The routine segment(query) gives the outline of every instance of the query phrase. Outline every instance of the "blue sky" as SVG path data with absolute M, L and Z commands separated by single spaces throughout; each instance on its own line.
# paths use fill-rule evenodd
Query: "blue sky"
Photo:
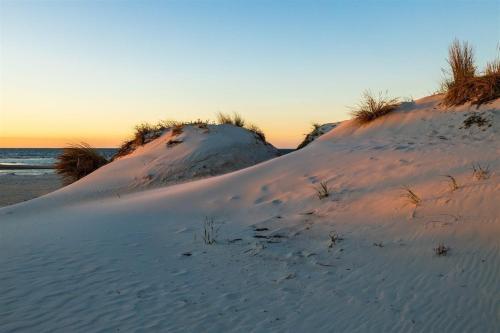
M 349 106 L 356 104 L 363 90 L 387 91 L 394 96 L 419 98 L 435 91 L 441 78 L 449 43 L 455 38 L 471 42 L 475 46 L 478 66 L 495 57 L 500 39 L 500 1 L 147 1 L 92 0 L 12 1 L 0 0 L 0 141 L 16 138 L 29 145 L 30 140 L 58 142 L 85 140 L 100 146 L 118 144 L 137 122 L 165 119 L 213 119 L 216 112 L 238 112 L 264 130 L 272 143 L 284 147 L 296 146 L 313 122 L 339 121 L 348 118 Z

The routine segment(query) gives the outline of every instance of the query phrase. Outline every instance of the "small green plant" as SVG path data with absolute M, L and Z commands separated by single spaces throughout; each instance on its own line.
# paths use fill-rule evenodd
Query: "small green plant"
M 474 178 L 479 181 L 480 180 L 485 180 L 489 178 L 490 177 L 490 173 L 489 166 L 482 166 L 478 163 L 472 165 L 473 177 Z
M 410 186 L 406 185 L 407 186 L 403 186 L 402 189 L 404 192 L 402 196 L 406 198 L 410 203 L 415 205 L 416 206 L 420 205 L 422 201 L 420 197 L 412 190 Z
M 315 188 L 316 192 L 317 195 L 320 200 L 326 198 L 330 196 L 330 190 L 326 181 L 321 181 L 323 182 L 320 182 L 319 186 Z
M 214 219 L 214 218 L 209 217 L 205 217 L 205 219 L 203 223 L 203 233 L 202 237 L 205 244 L 210 245 L 216 244 L 217 240 L 218 232 L 220 228 L 220 225 L 217 225 Z
M 446 256 L 451 249 L 443 244 L 444 243 L 440 243 L 438 246 L 433 249 L 435 254 L 438 256 Z
M 449 175 L 443 175 L 449 180 L 450 186 L 450 191 L 453 191 L 452 192 L 460 188 L 456 180 L 453 176 Z
M 401 104 L 399 98 L 389 98 L 386 93 L 385 95 L 381 93 L 376 97 L 369 91 L 364 91 L 361 102 L 353 108 L 351 113 L 354 119 L 360 123 L 364 124 L 374 120 L 391 112 L 397 109 Z

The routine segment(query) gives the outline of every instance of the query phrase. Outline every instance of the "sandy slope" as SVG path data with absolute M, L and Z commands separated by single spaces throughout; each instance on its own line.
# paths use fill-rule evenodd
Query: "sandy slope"
M 500 330 L 500 206 L 500 101 L 473 110 L 466 106 L 446 111 L 439 106 L 439 95 L 405 105 L 397 112 L 362 127 L 348 120 L 303 149 L 233 173 L 178 185 L 120 195 L 81 190 L 89 185 L 83 181 L 44 197 L 0 210 L 0 330 L 63 331 L 159 330 L 164 331 L 380 331 L 495 332 Z M 205 245 L 201 238 L 205 215 L 214 218 L 219 227 L 216 245 Z M 460 128 L 471 111 L 488 118 L 491 126 Z M 410 185 L 423 201 L 416 209 L 402 196 L 402 185 Z M 491 171 L 488 179 L 472 179 L 472 163 L 488 164 Z M 329 181 L 331 196 L 319 201 L 313 189 L 321 181 Z M 432 249 L 441 242 L 452 248 L 447 257 L 435 257 Z M 451 192 L 445 174 L 453 175 L 461 186 L 458 190 Z M 329 234 L 333 230 L 345 238 L 329 248 Z M 102 189 L 116 180 L 99 178 Z

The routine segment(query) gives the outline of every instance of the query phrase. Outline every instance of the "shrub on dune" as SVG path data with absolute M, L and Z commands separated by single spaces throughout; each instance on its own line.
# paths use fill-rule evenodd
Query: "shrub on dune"
M 82 178 L 108 163 L 107 159 L 99 153 L 96 149 L 85 143 L 74 145 L 64 148 L 62 154 L 57 157 L 57 161 L 55 167 L 56 172 L 63 177 L 65 183 L 69 184 Z
M 353 108 L 352 113 L 353 118 L 360 123 L 366 123 L 370 122 L 395 110 L 401 105 L 399 98 L 389 98 L 386 93 L 384 96 L 381 92 L 378 96 L 374 96 L 370 91 L 364 91 L 361 102 L 357 106 Z
M 500 59 L 497 59 L 487 64 L 483 75 L 477 76 L 477 68 L 475 64 L 474 51 L 471 45 L 466 42 L 461 42 L 456 40 L 449 46 L 449 53 L 447 61 L 449 65 L 449 69 L 447 72 L 450 76 L 443 81 L 443 89 L 445 93 L 444 104 L 450 106 L 461 105 L 468 102 L 474 105 L 479 105 L 500 98 Z

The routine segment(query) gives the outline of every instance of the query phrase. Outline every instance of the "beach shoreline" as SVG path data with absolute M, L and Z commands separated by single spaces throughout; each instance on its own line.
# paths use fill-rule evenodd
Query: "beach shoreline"
M 60 176 L 54 173 L 47 173 L 39 175 L 28 175 L 10 174 L 0 175 L 0 207 L 2 207 L 30 200 L 49 193 L 61 188 L 63 184 Z

